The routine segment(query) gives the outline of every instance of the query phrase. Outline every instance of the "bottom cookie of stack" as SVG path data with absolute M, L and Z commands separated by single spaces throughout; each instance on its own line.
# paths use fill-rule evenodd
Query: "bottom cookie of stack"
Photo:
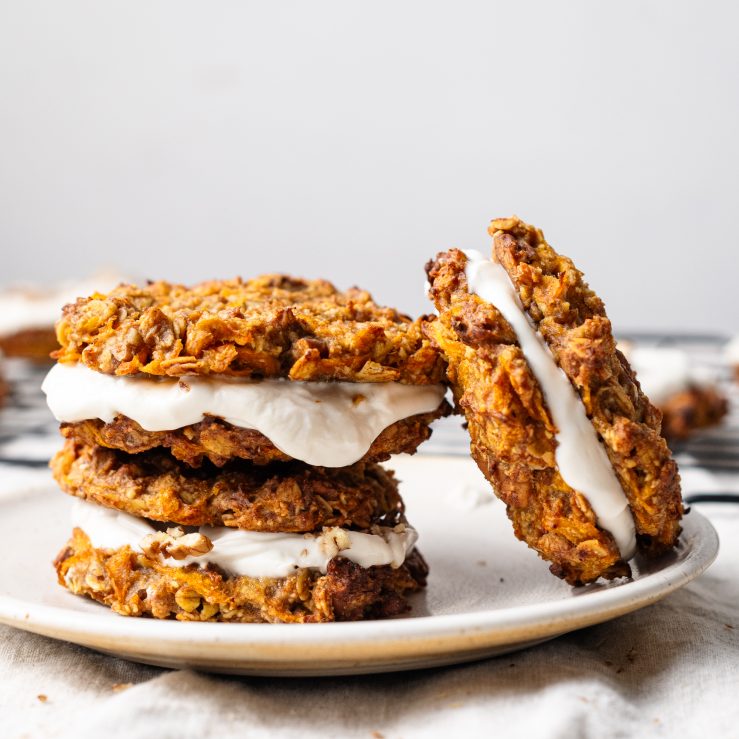
M 380 566 L 365 568 L 343 557 L 331 558 L 325 573 L 302 567 L 293 574 L 279 578 L 257 578 L 226 574 L 211 565 L 201 568 L 191 565 L 184 567 L 168 566 L 128 547 L 113 549 L 94 548 L 83 530 L 75 529 L 74 534 L 55 562 L 60 583 L 77 595 L 84 595 L 108 606 L 121 615 L 204 621 L 297 623 L 359 620 L 395 616 L 409 610 L 405 596 L 424 587 L 428 569 L 420 553 L 414 548 L 400 567 Z
M 417 534 L 405 521 L 395 478 L 376 464 L 335 471 L 279 464 L 268 469 L 239 464 L 212 479 L 190 478 L 194 473 L 174 460 L 149 455 L 143 468 L 141 456 L 67 444 L 51 465 L 63 490 L 85 499 L 75 501 L 72 519 L 73 535 L 54 561 L 59 583 L 75 594 L 90 597 L 122 615 L 197 621 L 262 622 L 322 622 L 392 617 L 410 609 L 405 596 L 424 588 L 428 567 L 415 546 Z M 327 487 L 336 485 L 344 506 L 327 506 L 322 515 L 305 515 L 313 506 L 316 488 L 328 499 Z M 144 510 L 151 516 L 171 512 L 176 520 L 154 521 L 141 517 Z M 215 502 L 229 501 L 230 516 L 215 515 Z M 346 486 L 355 485 L 363 506 L 352 502 Z M 173 493 L 177 488 L 190 505 L 173 504 Z M 290 528 L 309 521 L 315 528 L 305 533 Z M 127 493 L 115 499 L 112 492 L 116 486 Z M 235 522 L 249 523 L 249 529 L 233 527 Z M 174 475 L 173 465 L 187 478 Z

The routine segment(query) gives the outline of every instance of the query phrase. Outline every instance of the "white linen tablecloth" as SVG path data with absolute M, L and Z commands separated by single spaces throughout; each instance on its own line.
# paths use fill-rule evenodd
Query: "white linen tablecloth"
M 178 737 L 335 737 L 394 738 L 467 736 L 538 737 L 569 739 L 577 737 L 739 737 L 739 505 L 707 504 L 697 507 L 713 521 L 721 540 L 721 551 L 715 564 L 699 579 L 655 605 L 607 623 L 576 632 L 522 652 L 461 666 L 375 676 L 295 679 L 225 677 L 144 666 L 0 625 L 0 737 Z M 684 492 L 739 491 L 739 472 L 709 472 L 690 464 L 683 472 Z M 4 488 L 37 480 L 45 471 L 0 464 L 0 480 Z M 28 435 L 40 458 L 47 453 L 48 437 Z

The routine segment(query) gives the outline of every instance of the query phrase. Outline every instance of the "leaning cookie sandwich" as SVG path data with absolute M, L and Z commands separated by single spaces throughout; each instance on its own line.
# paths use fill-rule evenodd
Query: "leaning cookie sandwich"
M 603 304 L 570 260 L 554 251 L 539 230 L 514 217 L 491 222 L 492 258 L 455 249 L 440 254 L 426 266 L 430 293 L 439 315 L 425 324 L 425 333 L 448 360 L 448 379 L 469 428 L 472 456 L 506 506 L 516 534 L 551 564 L 551 571 L 575 585 L 630 574 L 629 561 L 638 551 L 650 557 L 675 546 L 683 513 L 677 467 L 660 432 L 660 415 L 645 396 L 624 355 L 618 351 Z

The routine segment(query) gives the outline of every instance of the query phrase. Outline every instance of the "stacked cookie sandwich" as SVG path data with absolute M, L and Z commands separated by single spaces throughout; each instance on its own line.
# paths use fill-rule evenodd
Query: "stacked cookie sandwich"
M 62 489 L 76 498 L 72 536 L 55 561 L 59 582 L 74 593 L 94 598 L 122 614 L 196 620 L 291 622 L 350 620 L 391 616 L 407 610 L 406 596 L 424 586 L 427 568 L 415 545 L 417 534 L 406 521 L 396 479 L 378 464 L 398 452 L 412 453 L 430 435 L 429 424 L 448 410 L 444 400 L 443 361 L 422 332 L 421 323 L 375 304 L 367 293 L 356 289 L 340 293 L 329 283 L 271 275 L 253 280 L 212 281 L 188 288 L 159 281 L 142 288 L 129 285 L 67 305 L 57 326 L 58 362 L 43 383 L 49 405 L 60 422 L 65 445 L 52 461 L 53 474 Z

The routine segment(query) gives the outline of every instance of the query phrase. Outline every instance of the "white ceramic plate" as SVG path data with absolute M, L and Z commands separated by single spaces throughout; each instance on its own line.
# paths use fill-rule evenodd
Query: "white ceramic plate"
M 716 533 L 707 520 L 694 511 L 686 517 L 680 545 L 674 553 L 653 563 L 635 561 L 633 580 L 574 589 L 549 574 L 546 564 L 514 537 L 502 504 L 495 500 L 470 458 L 421 456 L 396 458 L 390 463 L 400 478 L 410 521 L 421 532 L 419 547 L 429 562 L 431 573 L 426 593 L 414 597 L 409 617 L 373 622 L 295 625 L 190 623 L 119 617 L 102 606 L 70 594 L 57 585 L 51 562 L 70 534 L 67 514 L 71 501 L 52 484 L 14 495 L 0 494 L 0 540 L 4 546 L 0 567 L 0 622 L 144 663 L 252 675 L 304 675 L 357 674 L 446 665 L 509 652 L 585 626 L 606 621 L 655 602 L 701 574 L 713 562 L 719 548 Z

